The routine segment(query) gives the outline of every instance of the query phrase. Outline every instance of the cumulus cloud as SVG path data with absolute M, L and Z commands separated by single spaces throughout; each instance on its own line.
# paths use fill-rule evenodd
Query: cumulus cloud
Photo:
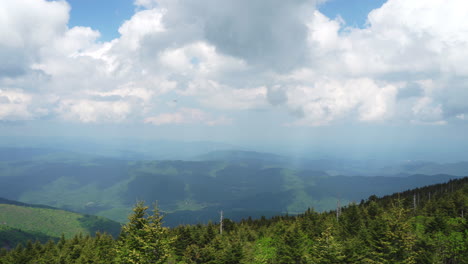
M 66 25 L 68 18 L 69 5 L 65 2 L 54 2 L 30 0 L 23 0 L 19 1 L 11 0 L 6 0 L 1 2 L 0 7 L 0 59 L 0 77 L 12 77 L 24 74 L 29 70 L 30 64 L 36 62 L 40 57 L 41 49 L 48 46 L 51 40 L 62 34 L 66 31 Z
M 160 53 L 158 58 L 159 66 L 159 73 L 168 71 L 171 76 L 177 75 L 194 78 L 220 78 L 222 74 L 227 73 L 244 70 L 246 67 L 245 63 L 241 60 L 220 54 L 216 51 L 216 47 L 205 42 L 194 42 L 178 48 L 169 48 Z
M 61 118 L 70 121 L 79 121 L 85 123 L 108 122 L 120 122 L 124 120 L 131 111 L 131 107 L 128 103 L 121 101 L 112 102 L 104 101 L 82 100 L 62 100 L 56 110 Z
M 416 103 L 412 109 L 414 116 L 418 118 L 414 122 L 441 124 L 445 123 L 443 119 L 443 110 L 441 104 L 434 103 L 433 99 L 429 97 L 423 97 L 418 99 Z
M 229 124 L 233 121 L 225 117 L 221 117 L 215 118 L 211 115 L 199 109 L 189 108 L 182 108 L 177 111 L 172 113 L 163 113 L 156 116 L 145 118 L 144 122 L 148 124 L 158 125 L 179 124 L 202 124 L 210 126 L 223 125 Z
M 309 42 L 314 60 L 309 67 L 315 76 L 324 75 L 336 80 L 343 79 L 367 78 L 379 82 L 385 82 L 394 87 L 398 87 L 397 91 L 381 87 L 379 94 L 390 94 L 391 96 L 374 97 L 373 106 L 366 108 L 386 112 L 388 117 L 396 107 L 398 114 L 393 116 L 415 123 L 435 122 L 439 124 L 463 111 L 468 105 L 457 100 L 462 95 L 466 94 L 466 83 L 463 79 L 467 76 L 466 67 L 468 41 L 467 28 L 465 24 L 468 5 L 465 1 L 441 1 L 437 0 L 419 1 L 389 0 L 381 7 L 374 10 L 369 14 L 367 28 L 348 28 L 340 18 L 329 19 L 316 10 L 309 23 Z M 359 120 L 377 120 L 365 116 L 359 111 Z M 322 99 L 317 103 L 308 102 L 321 110 Z M 375 89 L 369 87 L 371 94 Z M 325 92 L 323 99 L 328 98 Z M 338 95 L 332 98 L 340 99 Z M 396 91 L 397 97 L 393 96 Z
M 8 120 L 6 121 L 15 120 L 27 120 L 33 118 L 33 114 L 29 111 L 29 106 L 32 100 L 32 96 L 20 90 L 8 90 L 10 91 L 0 89 L 0 120 Z
M 150 101 L 154 93 L 153 91 L 143 88 L 137 88 L 130 85 L 126 86 L 128 87 L 113 90 L 109 91 L 88 91 L 88 94 L 98 96 L 96 97 L 104 99 L 107 98 L 116 98 L 120 99 L 129 98 L 133 98 L 139 100 L 140 100 L 146 103 Z
M 212 80 L 196 80 L 189 83 L 186 89 L 179 91 L 179 94 L 185 96 L 191 96 L 200 97 L 199 101 L 204 105 L 217 109 L 234 110 L 245 110 L 266 107 L 266 99 L 267 89 L 264 87 L 260 87 L 245 89 L 234 89 L 231 87 L 224 85 Z
M 300 114 L 302 119 L 292 124 L 301 125 L 324 125 L 336 120 L 357 115 L 358 120 L 365 121 L 379 121 L 392 117 L 395 98 L 398 88 L 390 84 L 378 84 L 370 79 L 362 78 L 360 79 L 352 79 L 341 81 L 326 79 L 319 80 L 308 86 L 303 85 L 288 87 L 286 92 L 288 99 L 287 106 L 295 112 Z
M 447 72 L 457 74 L 464 74 L 467 66 L 460 58 L 466 57 L 466 48 L 468 44 L 468 38 L 466 34 L 466 26 L 461 21 L 467 20 L 465 15 L 468 10 L 467 2 L 461 1 L 442 1 L 436 0 L 418 1 L 390 0 L 380 8 L 373 10 L 368 17 L 368 26 L 364 29 L 346 27 L 340 19 L 331 20 L 316 11 L 309 24 L 310 31 L 309 38 L 314 50 L 315 59 L 320 60 L 329 71 L 339 70 L 350 75 L 385 75 L 397 73 L 418 73 L 432 75 L 436 72 Z
M 445 1 L 435 0 L 414 1 L 390 0 L 369 14 L 367 26 L 363 28 L 350 27 L 340 18 L 328 18 L 315 8 L 316 0 L 287 1 L 255 0 L 226 1 L 221 6 L 217 0 L 135 0 L 136 13 L 119 27 L 120 37 L 108 42 L 99 42 L 100 32 L 88 27 L 67 27 L 70 7 L 65 1 L 25 0 L 5 0 L 0 3 L 0 116 L 1 120 L 19 120 L 39 118 L 43 116 L 78 122 L 143 122 L 159 125 L 173 123 L 214 125 L 232 122 L 229 117 L 219 118 L 213 112 L 225 117 L 236 111 L 279 109 L 290 113 L 290 125 L 326 125 L 345 120 L 356 122 L 406 122 L 414 124 L 444 124 L 452 120 L 464 121 L 468 108 L 468 80 L 468 35 L 467 22 L 468 4 L 462 0 Z M 161 105 L 173 98 L 181 98 L 190 104 L 180 105 L 176 112 L 168 113 Z
M 124 43 L 127 47 L 129 49 L 133 51 L 141 47 L 141 42 L 144 41 L 145 37 L 150 36 L 158 35 L 165 32 L 166 30 L 161 20 L 164 16 L 165 10 L 144 10 L 137 13 L 133 16 L 131 20 L 127 20 L 119 29 L 121 36 L 120 42 Z
M 307 34 L 307 28 L 304 22 L 309 12 L 315 8 L 315 1 L 311 0 L 289 1 L 273 0 L 275 1 L 255 0 L 226 1 L 221 4 L 215 0 L 189 1 L 159 1 L 137 0 L 136 5 L 148 8 L 154 8 L 149 12 L 164 12 L 162 20 L 167 30 L 177 32 L 181 35 L 188 36 L 193 39 L 203 39 L 215 46 L 221 53 L 244 60 L 259 67 L 263 66 L 270 69 L 283 70 L 297 67 L 297 63 L 302 63 L 307 52 L 306 38 Z M 190 39 L 183 39 L 178 36 L 173 39 L 180 44 Z M 162 40 L 153 39 L 158 43 Z

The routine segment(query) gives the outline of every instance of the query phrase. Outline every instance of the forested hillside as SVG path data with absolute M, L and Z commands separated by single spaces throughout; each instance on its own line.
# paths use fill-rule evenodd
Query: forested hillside
M 84 215 L 47 206 L 27 204 L 0 198 L 0 247 L 10 248 L 16 246 L 19 242 L 23 242 L 29 239 L 34 240 L 38 240 L 45 243 L 49 240 L 58 240 L 62 235 L 66 238 L 71 238 L 75 235 L 80 234 L 86 235 L 93 234 L 97 231 L 106 232 L 117 238 L 121 225 L 118 223 L 102 217 L 88 215 Z
M 319 213 L 312 208 L 297 216 L 279 216 L 268 219 L 262 218 L 257 220 L 247 219 L 239 222 L 223 219 L 222 230 L 218 222 L 205 225 L 180 226 L 171 229 L 161 226 L 163 219 L 156 207 L 152 214 L 142 202 L 135 206 L 127 224 L 122 229 L 120 237 L 115 240 L 107 235 L 98 234 L 94 237 L 86 236 L 76 236 L 71 239 L 62 238 L 58 243 L 48 242 L 47 244 L 29 243 L 10 251 L 3 250 L 0 254 L 0 264 L 11 263 L 452 263 L 468 263 L 468 231 L 466 217 L 468 206 L 468 177 L 399 193 L 380 198 L 372 196 L 358 204 L 354 203 L 336 210 Z

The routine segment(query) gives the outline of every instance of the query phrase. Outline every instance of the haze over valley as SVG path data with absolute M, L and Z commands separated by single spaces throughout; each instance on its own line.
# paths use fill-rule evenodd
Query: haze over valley
M 65 149 L 43 148 L 9 147 L 0 148 L 0 192 L 4 198 L 29 203 L 46 205 L 82 213 L 103 216 L 119 222 L 125 223 L 133 205 L 140 200 L 156 203 L 166 215 L 165 223 L 170 226 L 185 224 L 207 223 L 218 219 L 219 211 L 223 210 L 226 217 L 236 220 L 253 217 L 300 213 L 310 208 L 320 211 L 334 210 L 338 202 L 344 205 L 365 199 L 372 195 L 380 196 L 437 183 L 445 182 L 468 174 L 468 162 L 442 163 L 415 161 L 392 162 L 388 164 L 375 160 L 352 160 L 327 158 L 317 159 L 302 157 L 290 157 L 276 154 L 242 150 L 232 150 L 233 145 L 205 142 L 171 142 L 157 141 L 139 150 L 121 148 L 117 150 L 107 145 L 89 144 L 70 141 L 63 145 Z M 151 159 L 164 153 L 180 159 Z M 166 146 L 172 146 L 169 152 Z

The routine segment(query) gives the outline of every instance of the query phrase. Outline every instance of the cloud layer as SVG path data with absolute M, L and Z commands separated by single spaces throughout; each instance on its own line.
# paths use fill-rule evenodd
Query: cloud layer
M 135 15 L 119 27 L 120 37 L 108 42 L 99 41 L 100 32 L 88 27 L 68 27 L 70 6 L 64 1 L 26 0 L 6 0 L 0 2 L 0 120 L 54 119 L 69 122 L 98 123 L 146 123 L 156 125 L 182 124 L 205 125 L 227 125 L 237 123 L 233 117 L 237 111 L 287 111 L 290 121 L 279 125 L 322 126 L 341 122 L 371 123 L 446 124 L 452 122 L 464 122 L 468 113 L 468 2 L 461 0 L 446 1 L 436 0 L 391 0 L 369 13 L 367 26 L 363 28 L 350 27 L 340 18 L 327 18 L 316 9 L 317 1 L 310 0 L 290 1 L 253 0 L 226 1 L 221 6 L 217 0 L 135 0 Z

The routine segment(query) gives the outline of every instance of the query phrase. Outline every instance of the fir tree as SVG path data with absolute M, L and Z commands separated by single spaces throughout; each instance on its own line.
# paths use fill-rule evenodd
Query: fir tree
M 138 202 L 133 209 L 134 213 L 129 216 L 129 223 L 123 226 L 121 234 L 117 242 L 116 248 L 117 262 L 120 263 L 136 263 L 140 264 L 147 263 L 165 263 L 169 256 L 173 239 L 169 238 L 167 228 L 162 227 L 162 222 L 163 216 L 161 216 L 157 207 L 155 205 L 152 216 L 147 213 L 148 207 L 144 205 L 144 202 Z

